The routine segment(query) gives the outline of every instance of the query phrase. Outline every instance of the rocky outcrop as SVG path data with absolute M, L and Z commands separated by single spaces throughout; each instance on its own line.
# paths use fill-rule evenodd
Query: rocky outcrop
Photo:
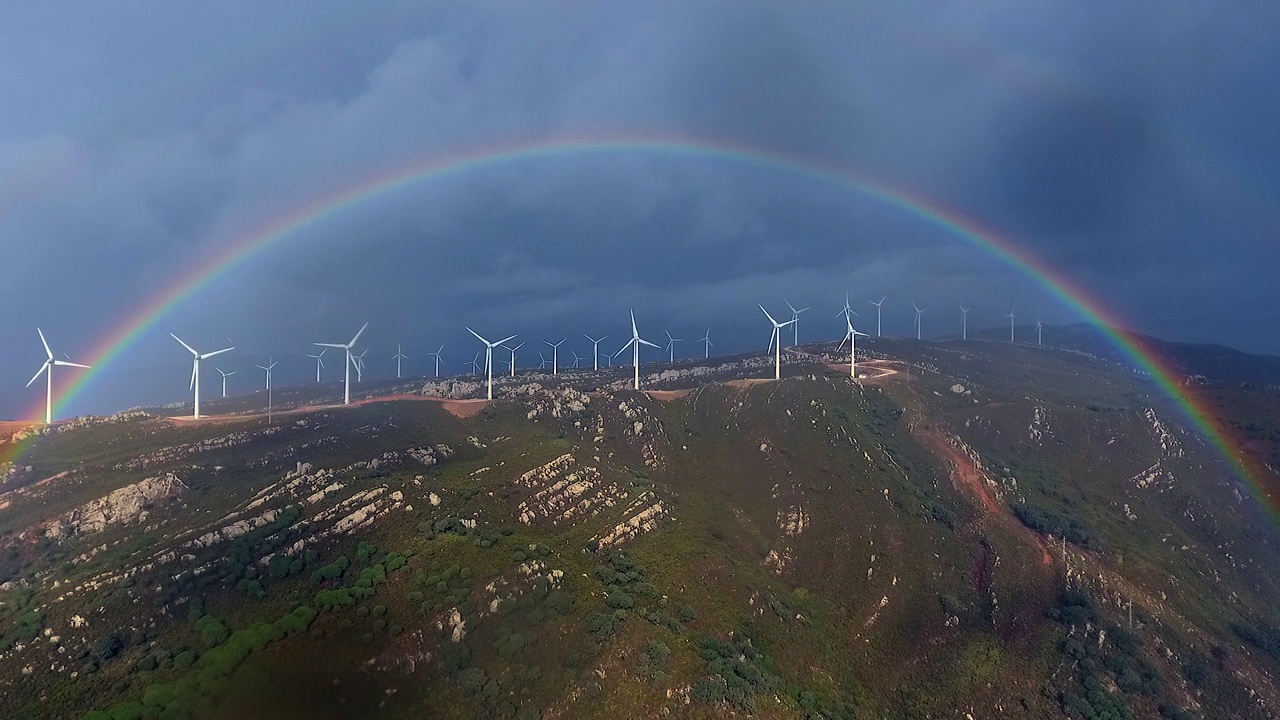
M 177 495 L 187 490 L 187 486 L 173 473 L 166 473 L 163 477 L 149 478 L 116 490 L 104 497 L 94 500 L 74 509 L 48 524 L 44 530 L 49 537 L 63 537 L 101 532 L 110 525 L 144 521 L 148 515 L 148 510 L 156 501 Z

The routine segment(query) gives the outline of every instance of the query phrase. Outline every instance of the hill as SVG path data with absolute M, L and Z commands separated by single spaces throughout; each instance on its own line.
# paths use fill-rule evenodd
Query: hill
M 629 390 L 629 369 L 504 377 L 487 404 L 473 378 L 360 387 L 355 407 L 333 407 L 334 385 L 279 390 L 270 419 L 255 395 L 208 403 L 216 417 L 193 423 L 150 410 L 66 423 L 35 437 L 0 486 L 0 698 L 5 717 L 426 717 L 573 718 L 631 716 L 806 718 L 1273 718 L 1280 708 L 1278 529 L 1214 453 L 1138 375 L 1087 353 L 990 342 L 919 342 L 885 339 L 871 342 L 857 383 L 824 345 L 792 350 L 776 383 L 767 357 L 740 357 L 645 368 L 646 394 Z M 1280 404 L 1266 388 L 1234 388 L 1220 411 L 1273 419 Z

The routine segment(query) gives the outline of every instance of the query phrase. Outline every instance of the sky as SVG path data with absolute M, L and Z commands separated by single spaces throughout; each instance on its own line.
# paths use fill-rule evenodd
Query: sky
M 23 417 L 42 399 L 39 385 L 22 387 L 45 359 L 35 328 L 42 327 L 56 352 L 80 361 L 176 280 L 274 220 L 412 164 L 559 139 L 629 137 L 726 144 L 846 169 L 980 221 L 1081 287 L 1135 330 L 1173 340 L 1221 343 L 1251 352 L 1279 354 L 1280 122 L 1278 4 L 1188 0 L 1092 4 L 1058 0 L 864 3 L 688 2 L 147 2 L 27 3 L 7 8 L 0 26 L 0 304 L 0 418 Z M 1027 322 L 1068 323 L 1080 320 L 1041 287 L 979 247 L 874 198 L 813 177 L 689 154 L 619 151 L 500 163 L 400 188 L 310 223 L 177 304 L 95 376 L 64 410 L 95 413 L 188 398 L 189 356 L 168 332 L 207 352 L 234 341 L 238 351 L 220 359 L 247 391 L 262 382 L 252 364 L 276 357 L 276 385 L 306 380 L 312 342 L 344 342 L 366 321 L 369 373 L 391 374 L 396 343 L 404 344 L 407 372 L 426 373 L 429 353 L 443 343 L 446 372 L 458 372 L 480 347 L 463 327 L 499 337 L 515 333 L 531 345 L 570 336 L 564 350 L 590 351 L 582 333 L 610 335 L 600 347 L 622 346 L 633 306 L 644 335 L 659 342 L 669 330 L 685 355 L 708 328 L 718 353 L 763 349 L 770 330 L 756 303 L 785 314 L 784 298 L 802 308 L 801 341 L 840 336 L 837 314 L 847 290 L 865 328 L 875 313 L 865 300 L 885 296 L 885 334 L 913 335 L 911 302 L 926 308 L 925 335 L 957 333 L 960 303 L 971 306 L 970 327 L 997 326 L 1013 305 Z

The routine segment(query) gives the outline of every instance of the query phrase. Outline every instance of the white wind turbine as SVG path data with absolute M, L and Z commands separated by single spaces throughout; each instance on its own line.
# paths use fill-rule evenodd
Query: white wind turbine
M 542 352 L 539 353 L 540 362 L 538 368 L 540 370 L 545 369 L 548 362 Z
M 467 329 L 471 334 L 484 343 L 486 347 L 485 351 L 488 380 L 487 399 L 492 400 L 493 379 L 492 362 L 492 352 L 494 348 L 502 345 L 514 339 L 517 335 L 513 335 L 494 343 L 490 342 L 468 327 Z
M 1042 327 L 1041 319 L 1037 318 L 1035 327 L 1037 332 L 1037 347 L 1042 345 Z
M 712 344 L 709 338 L 709 327 L 703 337 L 697 341 L 704 344 L 704 360 L 709 358 L 709 349 L 712 345 Z
M 668 344 L 664 349 L 668 350 L 669 354 L 669 362 L 674 364 L 674 347 L 675 343 L 684 340 L 681 338 L 674 338 L 668 331 L 664 331 L 668 339 Z
M 436 352 L 426 353 L 430 356 L 434 356 L 435 366 L 435 378 L 439 378 L 439 368 L 441 355 L 443 348 L 443 344 Z
M 845 341 L 849 341 L 851 346 L 851 378 L 856 379 L 856 336 L 862 336 L 867 337 L 867 334 L 857 331 L 852 325 L 848 313 L 843 313 L 846 320 L 847 331 L 845 335 L 837 349 L 837 353 L 843 345 Z
M 887 297 L 887 294 L 882 297 L 881 301 L 877 302 L 868 300 L 869 303 L 877 307 L 877 337 L 881 337 L 881 310 L 883 303 Z
M 277 363 L 269 358 L 269 364 L 265 366 L 258 365 L 257 367 L 265 371 L 266 388 L 268 396 L 268 411 L 269 423 L 271 422 L 272 414 L 272 381 L 271 383 L 272 371 Z
M 917 307 L 914 302 L 912 304 L 915 311 L 915 317 L 913 323 L 917 330 L 917 340 L 922 339 L 922 314 L 927 310 Z
M 960 309 L 962 314 L 962 340 L 967 340 L 967 314 L 971 308 L 966 308 L 960 305 Z
M 307 357 L 312 358 L 316 360 L 316 382 L 321 383 L 321 370 L 323 367 L 323 362 L 322 357 L 327 351 L 327 347 L 317 354 L 308 354 Z
M 556 343 L 552 343 L 548 341 L 542 341 L 553 349 L 552 365 L 553 375 L 558 375 L 558 347 L 568 339 L 566 338 Z
M 478 375 L 482 373 L 480 373 L 480 365 L 479 360 L 480 354 L 478 351 L 473 359 L 473 360 L 469 362 L 472 368 L 472 374 Z
M 403 354 L 399 343 L 397 346 L 397 352 L 392 359 L 395 359 L 397 363 L 397 379 L 401 379 L 401 361 L 404 359 L 409 359 L 409 357 Z
M 619 354 L 624 351 L 629 347 L 633 347 L 634 385 L 634 389 L 639 391 L 639 348 L 641 344 L 660 349 L 657 345 L 641 338 L 639 335 L 634 316 L 634 311 L 631 310 L 632 337 L 615 355 Z
M 367 327 L 368 323 L 366 322 L 348 344 L 312 343 L 317 346 L 339 348 L 345 351 L 344 399 L 344 404 L 349 404 L 350 396 L 350 370 L 353 364 L 355 364 L 354 357 L 351 351 L 360 336 Z
M 593 370 L 598 371 L 599 367 L 598 366 L 598 346 L 600 342 L 607 338 L 607 335 L 597 339 L 585 334 L 583 336 L 593 343 Z
M 222 378 L 222 398 L 226 398 L 227 394 L 226 381 L 229 376 L 236 374 L 237 371 L 225 372 L 218 368 L 214 368 L 221 374 Z
M 572 350 L 573 358 L 573 369 L 578 369 L 581 362 L 586 358 L 580 358 L 576 352 L 576 350 Z
M 793 336 L 793 346 L 798 346 L 798 321 L 800 313 L 807 311 L 809 307 L 798 309 L 794 308 L 784 297 L 784 302 L 792 312 Z
M 1013 314 L 1016 308 L 1011 308 L 1011 312 L 1005 316 L 1010 319 L 1010 342 L 1013 343 L 1014 341 L 1014 319 L 1015 315 Z
M 41 373 L 45 373 L 47 380 L 46 409 L 45 424 L 52 424 L 52 367 L 56 365 L 89 369 L 90 366 L 62 360 L 56 360 L 43 334 L 41 329 L 37 328 L 43 346 L 47 355 L 47 359 L 26 386 L 30 387 L 39 377 Z
M 514 378 L 516 370 L 516 351 L 520 349 L 525 343 L 523 342 L 513 347 L 505 347 L 510 353 L 510 376 Z
M 234 346 L 213 352 L 201 354 L 183 341 L 171 332 L 171 336 L 193 354 L 193 370 L 189 389 L 194 389 L 194 405 L 193 418 L 197 420 L 200 416 L 200 390 L 199 375 L 200 361 L 204 359 L 224 353 L 234 349 Z
M 780 379 L 780 329 L 797 321 L 795 318 L 783 323 L 777 322 L 760 304 L 760 309 L 762 310 L 773 326 L 770 342 L 770 347 L 775 350 L 775 380 Z
M 358 355 L 352 355 L 352 359 L 357 373 L 357 383 L 362 382 L 362 377 L 364 366 L 363 358 L 368 351 L 367 347 L 364 351 Z
M 612 361 L 617 354 L 618 353 L 610 354 L 606 352 L 603 353 L 607 360 L 607 367 L 610 368 L 612 367 Z

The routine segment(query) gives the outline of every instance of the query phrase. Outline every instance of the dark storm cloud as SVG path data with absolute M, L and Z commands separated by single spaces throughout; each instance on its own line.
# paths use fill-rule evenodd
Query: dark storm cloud
M 6 271 L 0 357 L 0 415 L 11 416 L 34 399 L 21 385 L 42 359 L 33 326 L 41 323 L 75 357 L 203 259 L 323 197 L 368 183 L 403 165 L 542 138 L 622 135 L 711 139 L 850 167 L 996 226 L 1115 307 L 1138 329 L 1277 352 L 1280 340 L 1248 332 L 1280 318 L 1257 298 L 1275 294 L 1259 269 L 1277 261 L 1274 192 L 1240 193 L 1241 179 L 1274 173 L 1280 106 L 1266 88 L 1280 57 L 1267 33 L 1278 11 L 1262 5 L 1225 14 L 1209 3 L 1099 10 L 1065 2 L 1011 7 L 1006 3 L 793 6 L 738 3 L 390 5 L 225 3 L 186 7 L 164 4 L 134 11 L 37 5 L 9 13 L 0 31 L 0 244 Z M 911 300 L 930 307 L 926 328 L 951 333 L 959 301 L 975 305 L 974 324 L 995 323 L 1012 302 L 1050 323 L 1075 319 L 1017 272 L 933 225 L 840 186 L 774 170 L 691 156 L 617 153 L 505 164 L 402 188 L 314 222 L 218 278 L 145 335 L 90 387 L 78 411 L 184 398 L 186 362 L 168 330 L 209 348 L 231 337 L 248 357 L 285 355 L 279 379 L 302 380 L 308 342 L 345 339 L 367 319 L 372 357 L 402 341 L 413 356 L 444 342 L 454 371 L 474 342 L 460 328 L 467 323 L 531 340 L 599 331 L 622 337 L 628 307 L 635 306 L 646 334 L 693 334 L 711 327 L 723 352 L 761 344 L 757 303 L 814 305 L 801 335 L 834 334 L 833 314 L 849 288 L 858 307 L 886 292 L 885 331 L 909 333 Z

